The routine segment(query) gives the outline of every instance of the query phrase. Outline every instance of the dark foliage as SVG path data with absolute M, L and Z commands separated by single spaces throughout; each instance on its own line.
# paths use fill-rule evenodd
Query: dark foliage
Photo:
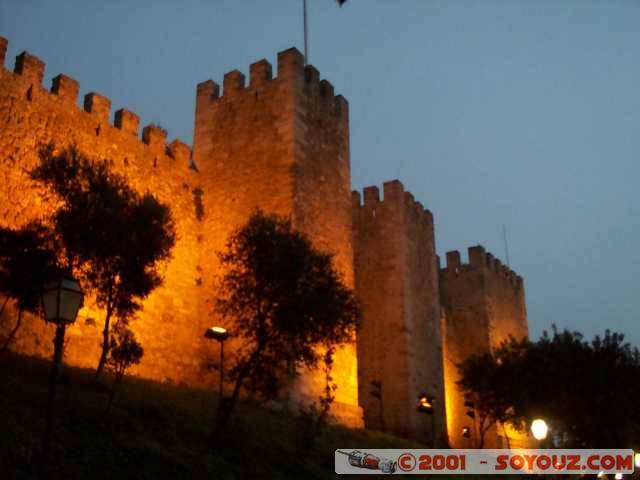
M 323 394 L 319 396 L 317 403 L 315 402 L 301 408 L 299 414 L 299 431 L 301 435 L 301 441 L 299 445 L 302 451 L 313 449 L 316 445 L 319 438 L 328 426 L 331 419 L 330 409 L 335 399 L 335 392 L 338 386 L 333 381 L 331 373 L 334 361 L 333 356 L 336 348 L 332 347 L 327 350 L 323 358 L 323 372 L 325 376 L 325 385 Z
M 50 144 L 40 151 L 40 164 L 31 173 L 32 178 L 44 183 L 61 201 L 61 205 L 54 215 L 53 223 L 63 242 L 68 260 L 82 281 L 83 287 L 95 294 L 98 305 L 106 311 L 103 334 L 102 353 L 96 374 L 101 374 L 106 362 L 109 348 L 110 322 L 113 316 L 124 322 L 141 308 L 140 300 L 145 298 L 163 281 L 158 269 L 158 262 L 167 259 L 175 242 L 175 228 L 169 207 L 161 203 L 149 193 L 142 195 L 134 191 L 128 184 L 125 177 L 111 171 L 107 160 L 93 161 L 72 148 L 56 153 Z
M 131 366 L 139 364 L 143 356 L 144 352 L 142 347 L 131 330 L 122 324 L 116 326 L 115 331 L 111 336 L 110 343 L 109 356 L 107 362 L 109 368 L 113 371 L 114 379 L 109 402 L 109 406 L 112 404 L 116 389 L 124 377 L 127 371 Z
M 461 384 L 470 395 L 474 395 L 486 404 L 483 408 L 497 413 L 498 421 L 507 421 L 520 430 L 526 429 L 534 418 L 543 418 L 549 424 L 556 439 L 562 446 L 576 448 L 627 448 L 640 446 L 640 379 L 640 353 L 624 341 L 624 335 L 606 330 L 604 336 L 596 336 L 591 342 L 585 341 L 579 332 L 559 331 L 554 326 L 551 334 L 545 332 L 537 342 L 509 340 L 492 356 L 472 357 L 461 365 L 462 380 Z
M 56 253 L 54 236 L 50 230 L 41 223 L 33 222 L 18 230 L 0 228 L 0 292 L 5 298 L 1 308 L 0 315 L 10 298 L 15 301 L 18 313 L 15 325 L 4 340 L 0 353 L 5 353 L 20 327 L 23 312 L 39 313 L 40 307 L 40 295 L 43 288 L 46 284 L 58 278 L 62 273 L 62 268 L 59 263 L 59 259 Z
M 477 435 L 477 448 L 483 448 L 486 434 L 494 425 L 506 422 L 509 418 L 511 403 L 510 389 L 512 385 L 503 378 L 504 370 L 500 368 L 496 358 L 488 353 L 483 355 L 475 355 L 467 359 L 461 366 L 462 377 L 458 384 L 465 392 L 464 397 L 468 410 L 468 415 L 473 419 Z
M 353 338 L 359 315 L 359 308 L 351 290 L 343 284 L 332 264 L 332 255 L 316 251 L 305 236 L 293 230 L 289 221 L 257 211 L 252 215 L 247 224 L 234 233 L 228 241 L 226 251 L 219 256 L 225 272 L 216 306 L 218 311 L 232 326 L 230 332 L 239 349 L 227 377 L 234 383 L 233 393 L 220 417 L 219 429 L 223 427 L 243 387 L 255 396 L 270 399 L 276 397 L 284 382 L 293 377 L 300 366 L 314 366 L 322 359 L 324 351 Z

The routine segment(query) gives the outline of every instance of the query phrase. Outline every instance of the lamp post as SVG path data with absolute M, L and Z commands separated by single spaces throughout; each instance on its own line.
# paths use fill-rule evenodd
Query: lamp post
M 426 395 L 425 393 L 421 393 L 418 397 L 418 401 L 417 410 L 419 412 L 428 414 L 431 418 L 431 443 L 432 448 L 435 448 L 435 426 L 434 403 L 434 397 Z
M 46 285 L 41 295 L 42 307 L 45 321 L 56 325 L 53 360 L 50 373 L 45 429 L 42 446 L 42 453 L 41 464 L 44 471 L 49 452 L 53 418 L 53 410 L 58 372 L 62 358 L 66 326 L 75 322 L 79 310 L 83 303 L 84 294 L 78 282 L 70 276 L 64 276 L 59 280 Z
M 211 327 L 205 331 L 204 337 L 208 339 L 217 340 L 220 344 L 220 366 L 219 385 L 219 389 L 218 408 L 222 407 L 223 384 L 224 366 L 224 342 L 229 336 L 228 330 L 219 326 L 215 326 Z

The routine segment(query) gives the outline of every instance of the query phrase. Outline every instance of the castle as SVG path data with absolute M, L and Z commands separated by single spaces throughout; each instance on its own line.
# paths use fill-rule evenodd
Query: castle
M 220 268 L 215 252 L 222 250 L 228 236 L 256 207 L 290 218 L 295 228 L 308 235 L 316 247 L 333 253 L 335 264 L 346 284 L 354 288 L 363 310 L 362 325 L 355 339 L 336 353 L 333 375 L 338 387 L 333 413 L 339 421 L 349 426 L 375 428 L 437 444 L 470 447 L 472 441 L 461 431 L 474 425 L 456 385 L 456 365 L 470 354 L 489 351 L 510 335 L 524 337 L 528 331 L 522 279 L 479 246 L 469 248 L 469 263 L 462 263 L 458 252 L 449 252 L 442 268 L 435 252 L 433 216 L 396 180 L 383 184 L 382 195 L 376 186 L 365 188 L 363 194 L 351 192 L 348 103 L 294 48 L 278 53 L 276 74 L 267 60 L 250 65 L 248 82 L 239 70 L 225 74 L 222 89 L 212 79 L 197 85 L 193 147 L 177 140 L 167 143 L 167 132 L 155 125 L 145 125 L 140 136 L 139 116 L 126 109 L 116 110 L 111 124 L 111 101 L 95 91 L 85 95 L 82 107 L 78 107 L 79 82 L 63 74 L 54 77 L 49 91 L 42 87 L 45 63 L 25 51 L 17 56 L 13 71 L 4 68 L 8 40 L 0 40 L 0 226 L 19 227 L 34 219 L 46 219 L 53 205 L 43 200 L 40 188 L 25 173 L 37 163 L 37 145 L 53 142 L 61 148 L 72 144 L 91 157 L 110 159 L 112 168 L 126 176 L 134 189 L 151 192 L 172 208 L 178 236 L 172 259 L 163 266 L 164 284 L 151 294 L 132 326 L 145 349 L 145 356 L 133 374 L 163 382 L 209 388 L 218 377 L 208 368 L 218 351 L 202 337 L 205 329 L 217 322 L 212 306 Z M 103 314 L 89 298 L 75 323 L 67 329 L 66 362 L 77 366 L 96 367 Z M 28 317 L 12 348 L 26 354 L 50 357 L 52 349 L 52 326 Z M 303 371 L 289 393 L 292 403 L 317 398 L 324 382 L 319 371 Z M 417 412 L 418 395 L 432 396 L 433 416 Z M 9 309 L 0 320 L 0 334 L 10 329 L 15 315 Z M 500 444 L 496 431 L 493 445 Z

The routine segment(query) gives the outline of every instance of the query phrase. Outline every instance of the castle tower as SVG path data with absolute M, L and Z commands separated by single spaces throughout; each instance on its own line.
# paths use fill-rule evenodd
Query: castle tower
M 327 80 L 320 80 L 318 71 L 311 65 L 305 67 L 302 54 L 294 48 L 278 53 L 277 77 L 273 78 L 271 65 L 264 59 L 251 65 L 248 86 L 243 74 L 236 70 L 225 74 L 222 93 L 215 82 L 209 80 L 197 85 L 193 159 L 202 177 L 205 231 L 202 241 L 206 259 L 204 283 L 210 287 L 219 269 L 215 252 L 223 250 L 229 234 L 244 223 L 255 208 L 290 218 L 295 228 L 308 235 L 316 247 L 335 254 L 335 263 L 347 285 L 353 286 L 353 257 L 351 227 L 350 174 L 348 104 L 342 96 L 335 96 L 333 87 Z M 335 413 L 346 423 L 361 425 L 361 413 L 357 405 L 357 367 L 354 343 L 336 352 L 333 376 L 337 384 Z M 296 399 L 315 399 L 321 394 L 324 379 L 316 372 L 305 372 L 294 389 Z
M 4 67 L 7 41 L 0 37 L 0 226 L 18 228 L 34 220 L 45 220 L 53 211 L 56 202 L 42 201 L 42 185 L 31 180 L 27 172 L 38 163 L 38 146 L 52 142 L 59 150 L 72 145 L 91 159 L 109 159 L 112 170 L 126 177 L 131 187 L 142 193 L 151 192 L 172 209 L 178 239 L 169 260 L 160 266 L 165 281 L 143 301 L 143 308 L 130 323 L 144 349 L 143 361 L 131 370 L 134 375 L 165 382 L 205 385 L 208 380 L 202 372 L 199 351 L 212 349 L 201 337 L 208 321 L 200 292 L 197 288 L 198 267 L 202 262 L 196 238 L 201 234 L 202 224 L 197 217 L 192 192 L 199 188 L 199 174 L 189 167 L 191 148 L 179 140 L 167 141 L 167 132 L 154 125 L 141 126 L 139 116 L 127 109 L 117 109 L 112 116 L 111 100 L 106 96 L 90 91 L 82 96 L 80 83 L 67 75 L 54 73 L 50 88 L 43 87 L 46 63 L 28 52 L 18 54 L 13 70 Z M 104 311 L 97 306 L 95 299 L 88 296 L 76 322 L 67 328 L 65 362 L 75 366 L 95 368 L 100 354 L 101 334 Z M 26 354 L 50 358 L 54 330 L 37 317 L 26 315 L 12 348 Z M 0 338 L 12 327 L 14 315 L 9 305 L 0 321 Z
M 356 293 L 363 309 L 363 317 L 358 335 L 359 398 L 365 414 L 365 425 L 369 428 L 380 429 L 403 436 L 410 436 L 426 444 L 434 441 L 439 445 L 446 436 L 438 284 L 438 272 L 435 251 L 433 216 L 409 192 L 405 192 L 401 183 L 396 180 L 384 184 L 382 201 L 377 186 L 364 188 L 364 205 L 358 192 L 353 192 L 353 199 Z M 431 416 L 417 411 L 418 397 L 423 393 L 434 398 L 435 413 Z
M 467 415 L 463 395 L 455 383 L 459 377 L 456 365 L 472 355 L 490 352 L 511 336 L 517 339 L 529 336 L 523 282 L 521 278 L 481 246 L 468 248 L 469 264 L 462 264 L 459 251 L 446 252 L 446 267 L 440 270 L 440 291 L 443 314 L 444 357 L 447 418 L 450 444 L 457 448 L 473 448 L 475 431 L 474 420 Z M 486 435 L 485 448 L 499 448 L 507 444 L 497 437 L 504 435 L 504 431 L 495 429 Z M 512 431 L 507 431 L 512 447 L 526 447 L 526 439 Z M 466 438 L 462 435 L 463 427 L 469 427 L 472 437 Z

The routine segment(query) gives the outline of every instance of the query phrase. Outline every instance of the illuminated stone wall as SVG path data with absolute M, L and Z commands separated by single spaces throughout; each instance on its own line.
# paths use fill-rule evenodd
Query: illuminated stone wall
M 243 74 L 235 69 L 224 76 L 223 91 L 211 80 L 200 83 L 197 88 L 194 146 L 194 159 L 203 179 L 205 208 L 204 269 L 215 273 L 219 270 L 214 252 L 221 250 L 228 235 L 235 227 L 245 222 L 252 211 L 257 208 L 290 218 L 295 228 L 308 235 L 316 247 L 335 254 L 335 264 L 347 285 L 353 287 L 353 257 L 351 224 L 348 104 L 342 96 L 335 96 L 332 85 L 326 80 L 320 81 L 318 71 L 312 66 L 304 66 L 303 57 L 295 48 L 278 53 L 277 74 L 274 78 L 271 66 L 265 59 L 250 65 L 248 85 Z M 337 351 L 332 375 L 338 385 L 334 413 L 350 424 L 362 426 L 361 411 L 357 406 L 357 363 L 354 342 Z M 308 402 L 322 394 L 324 378 L 319 372 L 302 372 L 291 400 Z
M 52 212 L 53 203 L 42 199 L 40 188 L 28 179 L 26 172 L 37 164 L 37 146 L 53 141 L 59 147 L 73 145 L 92 158 L 106 158 L 111 160 L 113 169 L 125 175 L 133 187 L 141 192 L 150 191 L 162 201 L 170 204 L 176 224 L 179 239 L 172 253 L 173 259 L 162 266 L 165 279 L 164 285 L 153 292 L 144 303 L 144 309 L 132 324 L 145 349 L 144 361 L 135 370 L 135 374 L 163 381 L 198 383 L 205 381 L 197 351 L 204 346 L 200 339 L 207 320 L 197 285 L 198 266 L 201 262 L 197 240 L 203 226 L 196 218 L 192 191 L 201 185 L 198 174 L 189 168 L 190 147 L 177 140 L 166 144 L 166 132 L 155 126 L 146 126 L 140 139 L 138 116 L 126 110 L 118 110 L 112 125 L 110 99 L 96 93 L 85 94 L 82 107 L 78 106 L 79 83 L 64 75 L 55 76 L 50 91 L 42 87 L 45 64 L 34 56 L 24 53 L 17 57 L 14 72 L 0 68 L 0 185 L 0 225 L 18 227 L 34 219 L 44 219 Z M 66 358 L 71 364 L 88 367 L 97 366 L 104 315 L 89 297 L 75 324 L 68 328 Z M 25 353 L 48 356 L 52 348 L 52 328 L 38 319 L 27 318 L 17 338 L 17 347 Z M 9 312 L 3 319 L 3 332 L 11 326 L 15 312 Z M 0 64 L 4 65 L 5 48 L 1 48 Z
M 369 428 L 382 429 L 403 436 L 410 436 L 428 444 L 434 440 L 441 445 L 446 439 L 446 433 L 438 288 L 438 272 L 435 251 L 433 216 L 396 180 L 384 184 L 382 201 L 377 187 L 365 187 L 363 204 L 358 191 L 353 194 L 356 293 L 362 305 L 363 316 L 358 338 L 359 397 L 365 413 L 365 425 Z M 435 397 L 435 416 L 417 412 L 418 397 L 422 393 Z M 381 383 L 382 400 L 372 393 L 374 381 Z
M 443 310 L 443 348 L 448 431 L 451 445 L 460 448 L 473 448 L 473 438 L 464 438 L 461 433 L 465 425 L 475 432 L 474 420 L 466 415 L 463 396 L 456 383 L 459 377 L 456 366 L 471 355 L 488 352 L 497 347 L 510 336 L 519 339 L 528 336 L 528 326 L 526 312 L 523 279 L 479 246 L 468 248 L 469 263 L 462 264 L 459 251 L 448 252 L 446 256 L 446 267 L 440 270 L 440 291 Z M 486 448 L 506 446 L 506 443 L 500 443 L 498 436 L 504 436 L 504 431 L 493 429 L 487 434 L 485 444 Z M 509 430 L 512 446 L 527 446 L 527 438 Z
M 165 283 L 151 294 L 132 326 L 146 350 L 142 363 L 132 373 L 155 380 L 208 386 L 218 375 L 206 366 L 217 359 L 217 347 L 202 338 L 203 331 L 216 320 L 213 313 L 214 288 L 222 273 L 215 257 L 231 231 L 242 224 L 255 207 L 291 217 L 295 227 L 310 235 L 316 246 L 336 253 L 336 264 L 348 285 L 353 285 L 347 103 L 341 96 L 335 97 L 330 83 L 319 80 L 316 69 L 303 67 L 301 54 L 294 49 L 279 53 L 278 78 L 271 79 L 271 68 L 265 60 L 251 66 L 251 84 L 245 88 L 242 73 L 235 71 L 225 75 L 224 94 L 217 99 L 218 87 L 211 81 L 198 84 L 193 158 L 198 169 L 190 168 L 191 148 L 177 140 L 167 144 L 165 131 L 153 125 L 145 127 L 140 139 L 138 116 L 126 110 L 117 110 L 111 124 L 111 101 L 95 92 L 85 95 L 82 107 L 78 106 L 79 83 L 63 74 L 54 78 L 50 91 L 42 87 L 45 63 L 25 52 L 16 59 L 14 71 L 0 68 L 0 225 L 18 228 L 33 219 L 46 218 L 53 208 L 51 202 L 43 201 L 39 187 L 28 179 L 26 172 L 37 163 L 37 146 L 53 141 L 60 148 L 73 144 L 89 157 L 111 159 L 113 169 L 125 175 L 133 187 L 141 192 L 149 191 L 171 207 L 177 228 L 178 240 L 171 260 L 162 266 Z M 75 366 L 94 367 L 98 362 L 103 314 L 89 298 L 76 323 L 68 329 L 66 361 Z M 362 426 L 361 410 L 357 405 L 357 367 L 354 343 L 341 349 L 336 356 L 334 380 L 338 385 L 335 413 L 347 425 Z M 39 319 L 26 318 L 14 347 L 26 354 L 50 356 L 53 330 Z M 306 401 L 319 395 L 322 376 L 315 372 L 302 372 L 292 397 Z M 10 309 L 3 317 L 0 326 L 4 334 L 11 328 L 15 312 Z M 0 39 L 0 65 L 5 66 L 6 40 Z M 204 207 L 203 215 L 196 214 L 197 197 Z
M 25 173 L 37 163 L 37 146 L 53 141 L 59 148 L 73 145 L 92 158 L 107 158 L 138 192 L 149 191 L 171 207 L 179 235 L 171 260 L 162 265 L 165 283 L 150 295 L 132 326 L 145 348 L 145 357 L 132 373 L 145 378 L 208 387 L 218 378 L 210 366 L 217 361 L 217 347 L 202 338 L 203 330 L 217 322 L 213 308 L 216 286 L 222 274 L 217 255 L 231 232 L 245 222 L 255 208 L 289 217 L 296 228 L 307 234 L 318 248 L 334 253 L 336 265 L 347 285 L 354 287 L 364 310 L 362 329 L 355 341 L 338 350 L 332 376 L 338 385 L 334 413 L 345 425 L 362 426 L 362 405 L 368 427 L 382 427 L 379 404 L 370 394 L 372 380 L 382 381 L 385 429 L 430 442 L 431 419 L 416 412 L 417 395 L 422 392 L 435 396 L 435 429 L 438 442 L 446 436 L 446 425 L 453 445 L 465 446 L 456 435 L 467 422 L 455 384 L 454 364 L 472 353 L 487 351 L 509 335 L 527 335 L 527 326 L 522 279 L 500 265 L 480 248 L 470 249 L 471 264 L 461 266 L 458 253 L 449 253 L 447 267 L 438 273 L 435 254 L 433 217 L 397 181 L 385 183 L 383 201 L 376 187 L 365 188 L 363 205 L 357 192 L 351 197 L 348 104 L 312 66 L 304 66 L 302 55 L 295 48 L 279 53 L 276 72 L 265 59 L 250 65 L 248 83 L 237 69 L 224 75 L 222 89 L 210 79 L 197 85 L 193 149 L 178 140 L 167 143 L 165 130 L 151 124 L 140 130 L 138 115 L 126 109 L 116 110 L 111 122 L 111 100 L 95 92 L 86 94 L 78 106 L 79 83 L 63 74 L 54 77 L 50 89 L 42 88 L 45 64 L 27 52 L 18 56 L 13 71 L 4 68 L 7 42 L 0 37 L 0 226 L 19 227 L 31 220 L 46 218 L 56 206 Z M 89 297 L 75 324 L 68 328 L 66 362 L 92 368 L 98 362 L 104 314 Z M 53 329 L 28 315 L 14 345 L 22 353 L 51 356 Z M 322 391 L 324 378 L 318 371 L 302 371 L 288 398 L 293 403 L 313 401 Z M 0 320 L 0 334 L 12 328 L 15 312 L 9 308 Z

